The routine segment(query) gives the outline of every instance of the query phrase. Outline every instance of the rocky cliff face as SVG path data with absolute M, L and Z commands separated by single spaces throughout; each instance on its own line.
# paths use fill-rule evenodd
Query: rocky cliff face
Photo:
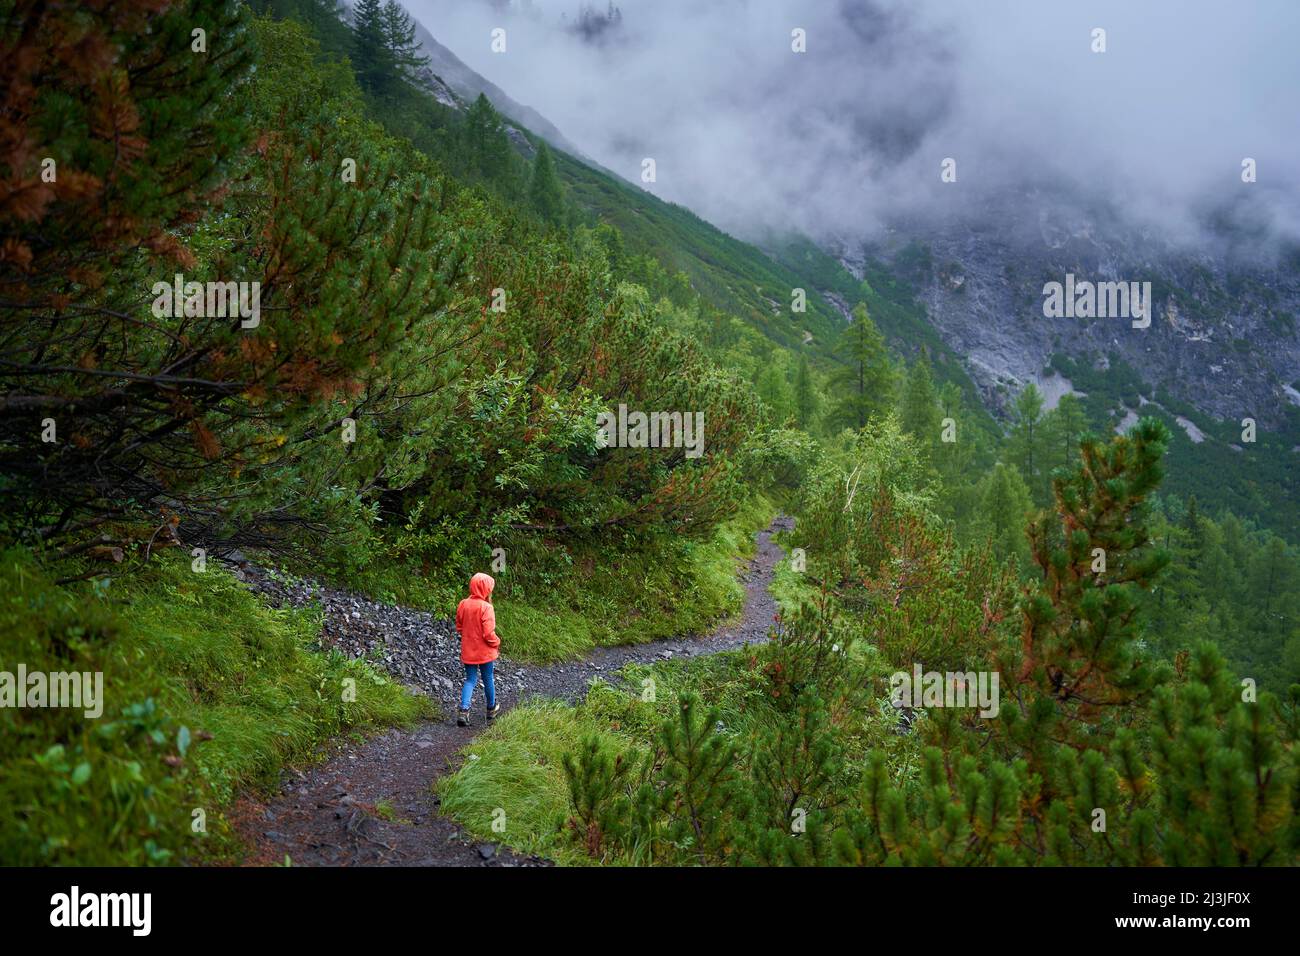
M 1300 250 L 1275 244 L 1257 254 L 1253 238 L 1229 233 L 1218 235 L 1214 252 L 1189 253 L 1097 210 L 1082 211 L 1024 196 L 988 203 L 979 213 L 940 223 L 900 226 L 884 239 L 837 248 L 841 261 L 857 275 L 868 257 L 883 262 L 912 285 L 939 333 L 964 360 L 991 408 L 998 409 L 1029 380 L 1058 393 L 1070 385 L 1046 370 L 1054 352 L 1103 367 L 1118 356 L 1134 368 L 1153 392 L 1160 386 L 1182 401 L 1223 420 L 1252 416 L 1262 423 L 1277 423 L 1286 407 L 1300 401 Z M 1134 328 L 1126 317 L 1052 318 L 1044 316 L 1044 284 L 1066 281 L 1067 275 L 1089 282 L 1150 282 L 1154 305 L 1149 328 Z
M 564 136 L 562 132 L 536 110 L 513 99 L 500 88 L 473 70 L 449 49 L 437 41 L 431 33 L 417 20 L 415 24 L 417 37 L 423 54 L 429 57 L 430 62 L 421 79 L 430 90 L 446 105 L 455 105 L 444 100 L 442 90 L 463 102 L 473 101 L 481 92 L 501 114 L 544 138 L 551 144 L 575 156 L 582 157 L 582 152 Z M 512 127 L 507 129 L 517 147 L 524 146 L 525 155 L 531 155 L 532 147 L 518 130 Z
M 518 125 L 505 124 L 506 132 L 515 148 L 526 158 L 531 159 L 535 149 L 520 127 L 542 136 L 553 145 L 577 157 L 584 158 L 580 150 L 566 138 L 560 130 L 536 110 L 513 99 L 500 88 L 476 72 L 433 36 L 410 10 L 420 51 L 430 62 L 418 72 L 418 81 L 442 106 L 463 111 L 480 94 L 484 94 L 502 116 Z M 351 21 L 353 4 L 347 0 L 339 0 L 346 20 Z

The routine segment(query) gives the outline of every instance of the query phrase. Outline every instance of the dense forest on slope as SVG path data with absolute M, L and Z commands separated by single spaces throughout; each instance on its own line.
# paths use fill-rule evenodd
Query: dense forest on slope
M 933 334 L 905 284 L 875 269 L 861 282 L 797 239 L 767 255 L 507 124 L 485 98 L 449 107 L 422 86 L 410 20 L 397 4 L 362 0 L 349 21 L 315 0 L 193 3 L 78 10 L 0 6 L 8 62 L 0 176 L 1 442 L 5 669 L 103 671 L 110 689 L 104 722 L 64 709 L 0 709 L 0 850 L 6 863 L 169 862 L 239 858 L 224 815 L 241 789 L 264 785 L 326 738 L 426 716 L 430 707 L 368 662 L 323 649 L 313 613 L 266 608 L 218 560 L 248 558 L 275 574 L 316 576 L 385 600 L 450 613 L 470 573 L 490 566 L 499 579 L 500 623 L 520 661 L 574 660 L 593 647 L 701 631 L 736 608 L 735 542 L 780 508 L 798 520 L 786 543 L 808 561 L 782 570 L 783 619 L 763 650 L 653 667 L 662 695 L 646 702 L 600 685 L 580 708 L 519 707 L 490 733 L 497 742 L 531 741 L 547 719 L 575 746 L 547 763 L 558 805 L 517 839 L 576 862 L 1294 862 L 1300 553 L 1275 534 L 1194 498 L 1161 493 L 1169 431 L 1150 419 L 1115 437 L 1068 396 L 1049 413 L 1031 386 L 1003 428 L 985 411 L 957 359 Z M 902 734 L 881 679 L 914 661 L 931 668 L 1002 672 L 1008 696 L 998 720 L 914 707 Z M 608 446 L 599 439 L 597 416 L 619 406 L 702 415 L 702 450 Z M 258 284 L 256 296 L 214 311 L 210 283 Z M 493 765 L 486 756 L 447 783 L 450 804 Z M 1115 842 L 1090 838 L 1093 808 L 1110 806 Z M 207 831 L 190 826 L 194 806 L 214 808 Z M 536 756 L 523 745 L 500 747 L 503 761 Z M 790 313 L 797 288 L 807 289 L 807 313 Z M 1238 676 L 1264 689 L 1245 700 Z

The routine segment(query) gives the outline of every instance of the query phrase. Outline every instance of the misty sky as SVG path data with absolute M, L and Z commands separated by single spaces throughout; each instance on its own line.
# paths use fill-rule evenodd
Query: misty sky
M 567 29 L 577 14 L 578 0 L 515 0 L 508 8 L 499 0 L 405 0 L 407 6 L 442 43 L 516 99 L 538 109 L 594 160 L 638 183 L 643 156 L 656 159 L 659 180 L 646 188 L 750 239 L 794 228 L 821 238 L 869 236 L 886 223 L 949 211 L 972 197 L 1050 183 L 1047 192 L 1111 204 L 1143 226 L 1156 225 L 1171 237 L 1190 237 L 1204 208 L 1245 198 L 1293 235 L 1300 232 L 1300 55 L 1300 1 L 1121 0 L 1078 2 L 1066 0 L 822 0 L 621 0 L 622 28 L 602 43 L 586 42 Z M 1240 178 L 1243 157 L 1257 160 L 1259 183 L 1245 187 Z M 507 28 L 507 53 L 490 52 L 490 29 Z M 957 184 L 940 183 L 940 162 L 957 159 Z M 806 29 L 808 53 L 791 53 L 790 30 Z M 1091 52 L 1094 27 L 1107 30 L 1107 53 Z

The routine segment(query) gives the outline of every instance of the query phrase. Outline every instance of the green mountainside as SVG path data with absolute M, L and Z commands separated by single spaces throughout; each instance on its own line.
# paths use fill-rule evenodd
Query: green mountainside
M 1117 361 L 1103 375 L 1054 359 L 1086 392 L 1050 407 L 1030 384 L 992 415 L 903 267 L 868 260 L 859 279 L 809 240 L 783 236 L 759 248 L 566 153 L 503 115 L 485 94 L 467 100 L 432 82 L 413 21 L 396 1 L 190 0 L 186 4 L 22 5 L 0 1 L 0 38 L 13 53 L 10 91 L 26 105 L 0 111 L 0 341 L 0 693 L 15 693 L 9 668 L 104 676 L 103 713 L 41 701 L 0 707 L 0 864 L 225 864 L 249 860 L 239 817 L 325 748 L 394 727 L 395 751 L 440 741 L 437 816 L 472 836 L 579 865 L 1294 865 L 1300 855 L 1300 551 L 1260 516 L 1290 492 L 1285 473 L 1222 485 L 1240 473 L 1185 448 L 1163 418 L 1184 410 Z M 501 722 L 464 730 L 454 618 L 471 575 L 492 570 L 493 614 L 504 672 L 563 675 L 578 701 L 512 690 Z M 719 653 L 674 655 L 671 647 L 740 623 Z M 400 816 L 382 802 L 349 810 L 351 822 Z M 969 674 L 990 701 L 946 701 Z M 937 678 L 903 699 L 898 680 L 921 670 Z M 194 19 L 211 24 L 202 56 L 192 55 Z M 1116 433 L 1113 395 L 1139 412 Z M 646 418 L 612 427 L 614 409 Z

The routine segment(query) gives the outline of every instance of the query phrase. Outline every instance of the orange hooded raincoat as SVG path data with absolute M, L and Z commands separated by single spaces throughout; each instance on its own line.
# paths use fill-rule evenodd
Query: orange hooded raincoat
M 490 601 L 490 596 L 495 584 L 494 578 L 484 573 L 475 573 L 469 583 L 470 596 L 459 603 L 456 615 L 456 625 L 461 637 L 461 659 L 463 664 L 482 664 L 497 660 L 500 642 L 495 630 L 495 613 Z

